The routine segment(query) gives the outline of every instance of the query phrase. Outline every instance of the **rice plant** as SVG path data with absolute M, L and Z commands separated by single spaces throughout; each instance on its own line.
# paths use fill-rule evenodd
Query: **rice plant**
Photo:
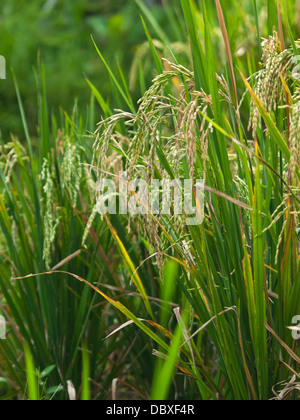
M 206 192 L 204 225 L 191 227 L 171 213 L 167 217 L 152 215 L 149 208 L 141 220 L 131 218 L 130 225 L 144 226 L 139 235 L 145 235 L 153 252 L 151 258 L 161 271 L 163 263 L 170 259 L 177 261 L 180 267 L 177 283 L 186 300 L 181 303 L 190 316 L 185 325 L 186 335 L 182 340 L 176 363 L 172 356 L 172 342 L 165 342 L 165 350 L 156 354 L 167 359 L 166 366 L 174 363 L 195 381 L 201 398 L 264 399 L 278 396 L 275 389 L 278 384 L 295 384 L 289 388 L 289 397 L 297 396 L 296 374 L 299 362 L 298 347 L 288 328 L 293 318 L 299 311 L 299 244 L 297 234 L 299 227 L 299 138 L 298 134 L 299 104 L 299 82 L 293 73 L 300 46 L 299 41 L 292 40 L 293 46 L 285 49 L 282 31 L 278 34 L 274 28 L 272 35 L 261 42 L 262 62 L 258 71 L 247 77 L 242 74 L 235 75 L 224 17 L 220 3 L 215 1 L 216 9 L 223 35 L 228 61 L 228 74 L 215 74 L 214 54 L 206 11 L 206 2 L 202 3 L 205 34 L 205 51 L 197 38 L 193 6 L 189 1 L 182 1 L 182 6 L 189 29 L 194 65 L 194 72 L 176 63 L 159 61 L 154 44 L 149 40 L 160 73 L 141 99 L 136 113 L 120 112 L 100 122 L 94 147 L 94 155 L 99 177 L 116 171 L 110 166 L 111 148 L 123 157 L 121 171 L 127 171 L 127 181 L 135 176 L 150 179 L 204 179 Z M 122 122 L 128 148 L 116 140 L 119 126 Z M 239 99 L 236 82 L 237 77 L 244 83 L 245 92 Z M 282 30 L 280 13 L 278 9 L 279 32 Z M 162 72 L 164 62 L 169 69 Z
M 95 136 L 86 134 L 87 123 L 79 116 L 75 105 L 73 115 L 61 114 L 62 128 L 58 128 L 58 121 L 52 116 L 50 125 L 48 117 L 45 83 L 41 64 L 40 81 L 44 87 L 39 86 L 40 98 L 40 127 L 39 150 L 35 149 L 28 131 L 22 100 L 15 84 L 28 145 L 28 150 L 13 136 L 11 142 L 1 145 L 1 190 L 0 194 L 1 206 L 0 222 L 1 228 L 1 312 L 7 321 L 7 339 L 0 342 L 1 376 L 6 390 L 5 397 L 34 399 L 38 394 L 39 399 L 69 399 L 70 389 L 74 390 L 76 398 L 87 398 L 91 389 L 94 398 L 108 398 L 110 391 L 110 384 L 123 363 L 123 358 L 132 344 L 140 342 L 140 337 L 122 339 L 117 342 L 104 342 L 103 338 L 109 333 L 107 327 L 119 319 L 106 305 L 99 304 L 94 293 L 86 286 L 75 281 L 63 271 L 76 272 L 76 278 L 83 277 L 89 282 L 103 283 L 103 288 L 112 287 L 111 295 L 117 295 L 121 289 L 120 278 L 117 274 L 118 260 L 114 258 L 112 239 L 100 219 L 98 225 L 89 228 L 86 248 L 82 247 L 82 240 L 93 206 L 92 199 L 95 187 L 95 180 L 89 173 L 87 164 L 92 158 L 91 146 Z M 133 349 L 126 361 L 126 370 L 130 367 L 129 359 L 134 361 L 137 356 L 145 365 L 143 371 L 152 367 L 140 345 Z M 47 278 L 42 276 L 22 278 L 31 274 L 47 272 L 54 273 Z M 88 371 L 97 372 L 91 384 Z M 116 361 L 113 356 L 116 345 L 120 351 Z M 104 379 L 99 386 L 98 375 Z M 124 297 L 129 307 L 131 303 Z M 140 306 L 136 302 L 135 310 Z M 121 315 L 120 322 L 125 322 Z
M 3 398 L 54 399 L 153 399 L 242 400 L 299 399 L 299 329 L 300 299 L 299 220 L 300 212 L 299 129 L 300 79 L 298 72 L 300 45 L 297 16 L 299 3 L 290 1 L 244 1 L 239 8 L 236 1 L 180 0 L 170 9 L 167 1 L 163 2 L 174 31 L 172 36 L 164 31 L 148 7 L 141 0 L 135 0 L 143 15 L 141 21 L 147 40 L 138 50 L 130 75 L 115 74 L 93 39 L 95 50 L 108 73 L 119 109 L 112 111 L 93 81 L 87 80 L 92 96 L 86 119 L 79 114 L 76 104 L 72 115 L 62 112 L 60 122 L 48 113 L 44 68 L 41 63 L 37 75 L 39 98 L 39 146 L 35 145 L 29 133 L 22 98 L 15 80 L 26 146 L 12 136 L 11 143 L 1 144 L 0 167 L 0 222 L 1 308 L 8 325 L 7 341 L 0 341 L 0 375 L 6 388 Z M 159 200 L 155 212 L 144 198 L 142 191 L 131 186 L 134 179 L 143 180 L 146 186 L 158 180 L 158 193 L 164 193 L 164 181 L 171 183 L 192 181 L 192 210 L 204 223 L 188 224 L 189 212 L 176 212 L 176 194 L 171 194 L 168 212 L 162 212 L 163 203 Z M 135 214 L 99 214 L 100 187 L 110 180 L 127 187 L 129 196 L 139 211 Z M 154 80 L 148 86 L 143 60 L 152 55 Z M 141 99 L 136 104 L 131 91 L 138 83 Z M 203 207 L 196 192 L 200 184 L 203 191 Z M 122 194 L 118 189 L 116 203 L 120 210 Z M 101 109 L 101 118 L 95 111 L 95 100 Z

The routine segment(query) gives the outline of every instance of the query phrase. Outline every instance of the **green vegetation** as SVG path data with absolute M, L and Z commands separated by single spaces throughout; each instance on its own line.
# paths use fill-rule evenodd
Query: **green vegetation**
M 120 43 L 121 65 L 114 61 L 113 46 L 120 37 L 108 36 L 107 52 L 97 38 L 98 19 L 94 18 L 87 60 L 67 42 L 69 36 L 76 45 L 86 45 L 78 25 L 86 24 L 87 2 L 77 0 L 72 11 L 75 19 L 65 41 L 57 34 L 63 58 L 71 49 L 69 69 L 55 88 L 47 75 L 49 62 L 39 59 L 35 72 L 38 89 L 38 130 L 35 134 L 30 117 L 33 107 L 16 70 L 13 78 L 23 134 L 2 137 L 0 153 L 0 309 L 7 322 L 7 338 L 0 341 L 0 399 L 157 399 L 238 400 L 299 399 L 299 332 L 293 321 L 300 312 L 300 246 L 299 241 L 300 189 L 300 79 L 297 66 L 300 54 L 299 25 L 300 6 L 298 1 L 232 0 L 164 0 L 157 8 L 142 0 L 127 2 L 124 13 L 115 12 L 113 34 L 123 24 L 130 29 L 130 10 L 142 15 L 133 22 L 140 39 Z M 115 179 L 123 171 L 127 171 L 127 182 L 135 178 L 143 179 L 148 183 L 155 179 L 205 181 L 203 224 L 189 225 L 186 216 L 176 214 L 174 201 L 168 216 L 154 214 L 140 201 L 146 212 L 135 216 L 98 214 L 96 204 L 99 197 L 96 186 L 102 178 Z M 79 77 L 96 57 L 99 63 L 87 80 Z M 125 43 L 138 45 L 129 66 Z M 15 113 L 3 131 L 13 133 L 17 122 Z M 71 108 L 72 89 L 83 95 Z M 97 81 L 97 67 L 107 82 Z M 197 212 L 201 211 L 196 193 L 193 199 Z M 51 58 L 51 51 L 47 47 L 41 54 Z
M 126 74 L 130 72 L 135 52 L 144 36 L 143 25 L 136 25 L 139 19 L 139 11 L 134 1 L 118 0 L 71 0 L 37 0 L 30 2 L 23 0 L 1 0 L 1 39 L 0 54 L 6 57 L 8 70 L 12 68 L 18 79 L 24 102 L 30 132 L 35 136 L 38 123 L 37 118 L 36 78 L 33 69 L 37 66 L 38 56 L 44 62 L 47 76 L 48 99 L 51 110 L 58 117 L 59 108 L 71 111 L 75 98 L 77 98 L 82 115 L 86 115 L 86 111 L 90 96 L 89 91 L 86 87 L 85 77 L 89 78 L 99 87 L 104 98 L 115 106 L 114 95 L 110 88 L 110 81 L 104 68 L 97 59 L 90 37 L 91 33 L 114 69 L 118 69 L 118 63 Z M 13 80 L 8 76 L 6 83 L 1 83 L 1 101 L 0 108 L 1 116 L 0 129 L 3 135 L 7 136 L 11 133 L 22 135 L 19 119 L 18 105 L 15 99 Z M 154 14 L 163 26 L 167 16 L 162 8 L 155 6 L 156 1 L 150 1 Z M 151 81 L 151 74 L 147 77 Z

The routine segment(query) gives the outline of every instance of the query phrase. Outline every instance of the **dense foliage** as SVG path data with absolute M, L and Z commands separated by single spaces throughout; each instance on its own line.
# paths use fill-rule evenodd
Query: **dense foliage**
M 34 106 L 19 77 L 14 79 L 23 132 L 20 138 L 3 136 L 0 153 L 0 262 L 1 312 L 6 319 L 7 335 L 0 343 L 0 394 L 3 399 L 65 399 L 74 398 L 83 399 L 232 399 L 236 400 L 299 399 L 299 364 L 300 266 L 299 228 L 300 202 L 300 141 L 299 12 L 299 1 L 180 0 L 155 5 L 141 0 L 126 2 L 124 15 L 116 9 L 106 50 L 98 39 L 102 16 L 98 3 L 78 1 L 72 10 L 74 20 L 65 42 L 60 32 L 55 39 L 60 44 L 61 60 L 68 55 L 69 71 L 55 87 L 49 74 L 51 46 L 43 48 L 35 72 L 38 88 L 38 131 L 33 134 L 30 118 Z M 168 215 L 154 214 L 144 205 L 146 212 L 135 216 L 98 214 L 98 180 L 115 178 L 125 171 L 130 179 L 204 180 L 204 222 L 199 225 L 188 225 L 185 216 L 176 214 L 172 205 Z M 140 39 L 131 34 L 124 42 L 137 47 L 129 66 L 120 28 L 132 26 L 132 11 L 138 7 L 143 17 L 133 25 Z M 88 23 L 92 27 L 93 37 L 86 61 L 80 47 L 85 48 L 84 34 L 75 28 Z M 73 89 L 84 94 L 71 110 L 48 111 L 58 103 L 69 109 Z M 98 61 L 87 82 L 79 76 L 97 57 Z M 113 47 L 116 43 L 120 52 L 122 66 L 115 66 Z M 63 7 L 64 2 L 48 2 L 48 7 Z M 99 67 L 105 84 L 93 73 Z

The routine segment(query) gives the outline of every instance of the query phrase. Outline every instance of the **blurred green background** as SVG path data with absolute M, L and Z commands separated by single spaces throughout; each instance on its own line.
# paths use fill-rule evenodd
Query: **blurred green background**
M 134 0 L 33 0 L 1 0 L 0 11 L 0 55 L 5 56 L 7 63 L 7 81 L 1 81 L 0 128 L 2 137 L 6 140 L 11 132 L 19 136 L 22 130 L 11 70 L 15 73 L 19 84 L 30 129 L 32 135 L 36 134 L 37 118 L 37 96 L 36 81 L 34 72 L 39 54 L 45 65 L 47 86 L 47 93 L 50 110 L 57 113 L 60 107 L 69 112 L 72 108 L 76 97 L 83 112 L 90 99 L 90 90 L 85 80 L 86 76 L 94 83 L 105 98 L 113 102 L 109 77 L 95 50 L 91 38 L 92 34 L 103 55 L 116 72 L 118 61 L 125 74 L 129 72 L 137 46 L 145 41 L 146 37 L 139 17 L 140 11 Z M 162 25 L 166 28 L 167 19 L 160 0 L 148 0 L 144 2 Z
M 154 38 L 167 41 L 182 64 L 191 67 L 186 30 L 179 0 L 31 0 L 1 0 L 0 9 L 0 54 L 6 58 L 7 66 L 7 80 L 1 80 L 0 89 L 0 137 L 4 141 L 8 141 L 11 133 L 21 138 L 23 132 L 11 69 L 15 73 L 21 93 L 31 136 L 37 135 L 38 119 L 36 69 L 39 55 L 45 66 L 47 89 L 47 101 L 50 113 L 57 116 L 61 108 L 70 114 L 77 98 L 80 114 L 85 117 L 90 99 L 91 91 L 85 79 L 87 77 L 97 88 L 111 108 L 125 108 L 124 104 L 117 101 L 118 95 L 112 90 L 109 76 L 95 49 L 91 39 L 91 34 L 110 67 L 120 80 L 118 64 L 130 85 L 131 95 L 135 102 L 141 95 L 141 84 L 146 87 L 153 77 L 154 64 L 140 17 L 140 13 L 144 17 L 148 28 Z M 258 60 L 260 52 L 257 47 L 257 34 L 254 13 L 254 2 L 250 0 L 241 0 L 241 7 L 237 9 L 236 3 L 225 0 L 222 3 L 227 16 L 235 15 L 235 25 L 228 24 L 228 31 L 233 53 L 246 59 L 247 52 L 252 51 Z M 209 12 L 208 18 L 213 22 L 211 36 L 216 47 L 218 64 L 227 62 L 221 32 L 216 15 Z M 267 28 L 268 0 L 257 0 L 261 36 L 267 36 L 272 32 L 272 28 Z M 288 2 L 290 21 L 293 31 L 299 24 L 300 0 Z M 146 6 L 157 22 L 156 26 L 152 25 L 145 10 L 141 4 Z M 204 29 L 199 18 L 198 23 L 200 35 L 204 40 Z M 143 81 L 139 80 L 138 64 L 142 66 Z M 202 10 L 202 1 L 192 0 Z M 147 53 L 140 47 L 146 42 Z M 165 50 L 163 55 L 168 57 L 169 51 Z M 140 64 L 136 59 L 140 56 Z

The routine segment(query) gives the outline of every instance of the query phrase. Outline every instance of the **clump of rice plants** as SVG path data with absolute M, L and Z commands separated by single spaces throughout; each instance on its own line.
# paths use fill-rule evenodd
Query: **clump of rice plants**
M 201 63 L 203 71 L 197 67 L 192 71 L 176 63 L 167 62 L 169 70 L 163 71 L 162 64 L 158 64 L 159 74 L 141 99 L 136 113 L 119 112 L 100 122 L 94 147 L 94 162 L 100 178 L 113 172 L 111 149 L 123 156 L 120 171 L 126 171 L 127 183 L 134 177 L 142 178 L 147 182 L 154 178 L 205 180 L 205 215 L 203 225 L 187 226 L 184 215 L 179 221 L 173 209 L 168 216 L 152 214 L 148 207 L 145 215 L 130 218 L 129 225 L 140 225 L 139 234 L 146 238 L 153 253 L 149 256 L 161 271 L 162 265 L 171 259 L 180 264 L 180 273 L 175 281 L 185 297 L 181 302 L 182 310 L 189 313 L 177 360 L 171 359 L 172 346 L 157 355 L 177 365 L 179 371 L 184 364 L 189 381 L 195 381 L 201 398 L 270 399 L 277 384 L 291 379 L 299 367 L 299 349 L 288 327 L 300 309 L 299 241 L 297 235 L 299 228 L 299 135 L 298 131 L 299 109 L 299 82 L 293 73 L 296 57 L 300 50 L 300 41 L 293 41 L 293 47 L 284 49 L 276 31 L 261 43 L 263 55 L 260 70 L 247 78 L 242 74 L 235 76 L 232 71 L 229 77 L 214 74 L 214 54 L 206 21 L 206 50 L 199 44 L 192 45 L 194 63 Z M 196 29 L 190 3 L 182 1 L 191 39 L 196 40 Z M 219 2 L 216 2 L 226 47 L 226 28 Z M 236 88 L 237 77 L 244 83 L 245 93 L 238 99 Z M 125 143 L 116 141 L 121 124 Z M 289 388 L 289 397 L 297 397 L 296 386 Z M 149 40 L 156 62 L 159 63 L 154 46 Z M 231 51 L 227 49 L 229 67 L 232 63 Z
M 119 67 L 120 82 L 94 42 L 98 54 L 109 75 L 118 108 L 113 111 L 92 82 L 87 80 L 92 92 L 87 118 L 80 116 L 75 105 L 73 115 L 61 112 L 61 124 L 48 114 L 44 70 L 42 64 L 37 78 L 39 85 L 39 145 L 37 151 L 28 130 L 23 104 L 17 83 L 16 89 L 27 146 L 14 139 L 0 148 L 0 268 L 0 308 L 8 323 L 7 340 L 0 343 L 0 377 L 10 398 L 47 399 L 125 399 L 270 400 L 299 399 L 299 384 L 300 252 L 299 239 L 300 223 L 300 135 L 299 130 L 300 78 L 297 72 L 300 47 L 294 2 L 245 2 L 245 9 L 230 1 L 200 1 L 182 0 L 167 12 L 177 39 L 166 33 L 141 0 L 135 0 L 144 16 L 141 20 L 149 45 L 138 48 L 129 83 Z M 143 71 L 143 58 L 153 56 L 153 81 L 147 86 Z M 139 83 L 140 99 L 136 104 L 129 90 Z M 181 185 L 189 185 L 189 194 L 182 196 Z M 144 192 L 150 185 L 155 187 L 148 196 Z M 95 99 L 101 110 L 101 117 L 96 112 Z M 181 199 L 187 199 L 189 206 L 181 206 Z M 167 191 L 168 203 L 160 198 Z M 230 16 L 233 25 L 226 24 Z M 127 201 L 124 207 L 124 187 Z

